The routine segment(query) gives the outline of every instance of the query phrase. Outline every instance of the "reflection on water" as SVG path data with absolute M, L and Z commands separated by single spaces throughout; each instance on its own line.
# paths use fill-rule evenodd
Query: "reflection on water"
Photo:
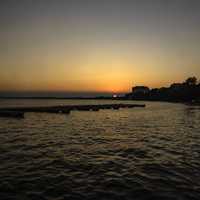
M 200 174 L 199 170 L 200 166 L 200 109 L 197 107 L 190 107 L 180 104 L 160 103 L 156 102 L 148 103 L 146 108 L 123 109 L 117 110 L 104 110 L 97 112 L 81 112 L 75 111 L 68 115 L 46 114 L 37 114 L 31 113 L 26 115 L 25 119 L 20 120 L 14 119 L 0 119 L 0 199 L 23 199 L 27 200 L 32 199 L 46 199 L 50 200 L 71 199 L 181 199 L 200 199 Z M 80 101 L 67 101 L 72 104 L 79 103 L 87 103 Z

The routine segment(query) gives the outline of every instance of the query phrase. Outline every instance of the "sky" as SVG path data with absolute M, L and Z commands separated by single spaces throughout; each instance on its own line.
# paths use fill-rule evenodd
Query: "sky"
M 0 91 L 55 91 L 82 92 L 86 91 L 105 92 L 125 92 L 130 91 L 132 86 L 139 85 L 146 85 L 150 87 L 159 87 L 166 86 L 174 82 L 181 82 L 191 75 L 200 78 L 200 0 L 194 0 L 75 0 L 0 0 Z

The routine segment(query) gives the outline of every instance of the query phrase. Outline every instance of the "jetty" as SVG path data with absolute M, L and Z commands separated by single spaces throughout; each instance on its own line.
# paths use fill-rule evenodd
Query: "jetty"
M 145 107 L 145 105 L 143 104 L 99 104 L 97 105 L 93 104 L 91 105 L 68 105 L 48 106 L 42 106 L 22 107 L 10 107 L 0 108 L 0 117 L 16 117 L 20 118 L 24 117 L 24 113 L 28 113 L 32 112 L 37 113 L 51 113 L 66 114 L 70 114 L 70 112 L 75 110 L 80 111 L 98 111 L 102 109 L 112 109 L 117 110 L 121 108 L 130 108 L 141 107 Z
M 11 118 L 9 117 L 14 118 L 24 118 L 24 112 L 18 111 L 12 111 L 4 110 L 6 111 L 2 110 L 4 111 L 0 111 L 0 117 L 4 117 L 9 118 L 7 117 Z

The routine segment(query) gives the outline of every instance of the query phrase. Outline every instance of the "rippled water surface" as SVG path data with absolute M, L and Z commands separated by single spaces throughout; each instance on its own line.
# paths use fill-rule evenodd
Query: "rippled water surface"
M 30 113 L 25 115 L 25 119 L 8 119 L 0 118 L 0 199 L 35 200 L 45 199 L 49 200 L 76 199 L 86 200 L 91 199 L 113 200 L 124 199 L 150 199 L 154 200 L 161 199 L 176 199 L 180 200 L 189 199 L 200 199 L 200 107 L 194 107 L 178 104 L 151 102 L 146 102 L 147 108 L 140 108 L 113 110 L 102 110 L 98 112 L 86 111 L 73 111 L 70 115 Z M 42 105 L 88 103 L 88 101 L 49 101 L 45 100 L 37 101 L 24 100 L 23 105 Z M 12 105 L 16 104 L 21 105 L 20 101 L 16 102 L 3 100 L 1 106 Z M 94 103 L 112 103 L 109 101 L 90 101 Z

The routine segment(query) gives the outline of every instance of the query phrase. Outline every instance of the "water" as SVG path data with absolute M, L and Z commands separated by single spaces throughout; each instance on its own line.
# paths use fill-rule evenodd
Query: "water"
M 98 112 L 74 111 L 69 115 L 49 114 L 38 114 L 34 113 L 26 114 L 25 119 L 0 119 L 0 200 L 10 199 L 25 200 L 33 199 L 37 200 L 88 199 L 114 200 L 123 199 L 154 199 L 175 199 L 179 200 L 192 199 L 200 200 L 200 107 L 193 107 L 179 104 L 152 102 L 146 102 L 147 108 L 140 108 L 113 110 L 102 110 Z M 6 100 L 2 100 L 1 106 L 21 104 L 29 105 L 78 104 L 86 104 L 88 101 L 52 100 Z M 94 103 L 111 103 L 111 101 L 89 101 Z

